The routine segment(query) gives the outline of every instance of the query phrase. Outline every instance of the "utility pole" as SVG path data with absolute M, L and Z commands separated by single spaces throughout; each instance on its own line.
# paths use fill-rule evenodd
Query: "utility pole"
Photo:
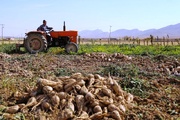
M 109 38 L 108 45 L 110 43 L 111 35 L 111 27 L 113 26 L 110 26 L 109 34 Z
M 4 24 L 0 24 L 2 27 L 2 41 L 3 39 L 3 32 Z

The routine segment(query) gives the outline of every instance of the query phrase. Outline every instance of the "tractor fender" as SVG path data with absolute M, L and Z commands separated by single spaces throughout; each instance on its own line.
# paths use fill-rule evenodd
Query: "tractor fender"
M 27 33 L 25 34 L 27 35 L 36 33 L 34 34 L 47 34 L 43 31 L 31 31 Z

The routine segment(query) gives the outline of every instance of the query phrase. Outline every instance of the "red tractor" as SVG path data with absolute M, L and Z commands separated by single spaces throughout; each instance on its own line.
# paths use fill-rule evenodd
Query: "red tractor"
M 76 31 L 66 31 L 65 23 L 64 21 L 63 31 L 56 31 L 50 30 L 48 33 L 43 31 L 31 31 L 27 33 L 26 32 L 26 37 L 24 39 L 24 43 L 22 44 L 17 44 L 16 46 L 18 51 L 19 49 L 20 51 L 20 47 L 25 47 L 25 48 L 29 53 L 33 54 L 44 51 L 47 51 L 48 48 L 53 47 L 58 47 L 65 48 L 65 51 L 68 53 L 72 52 L 76 52 L 78 51 L 77 38 L 78 32 Z

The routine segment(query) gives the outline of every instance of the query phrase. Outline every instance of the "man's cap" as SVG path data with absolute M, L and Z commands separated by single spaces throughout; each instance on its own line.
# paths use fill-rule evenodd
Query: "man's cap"
M 43 20 L 43 23 L 47 22 L 45 21 L 47 20 Z

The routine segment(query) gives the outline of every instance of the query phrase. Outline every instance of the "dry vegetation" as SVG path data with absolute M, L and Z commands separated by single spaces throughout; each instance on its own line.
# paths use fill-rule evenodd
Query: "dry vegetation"
M 168 45 L 180 45 L 180 40 L 179 38 L 173 39 L 161 39 L 157 40 L 153 39 L 151 42 L 150 38 L 146 38 L 142 39 L 137 38 L 135 39 L 127 37 L 126 39 L 126 37 L 124 38 L 119 39 L 111 38 L 110 42 L 108 39 L 95 39 L 79 38 L 78 40 L 78 44 L 102 44 L 100 45 L 107 44 L 114 44 L 118 45 L 123 44 L 127 44 L 142 45 L 165 45 L 163 46 Z M 21 39 L 19 40 L 6 40 L 0 41 L 0 45 L 3 44 L 22 44 L 23 42 L 23 40 Z
M 151 56 L 147 55 L 143 56 L 129 56 L 118 53 L 111 54 L 101 53 L 94 53 L 79 55 L 67 55 L 39 54 L 34 55 L 26 54 L 13 54 L 9 55 L 1 52 L 0 59 L 0 119 L 5 120 L 34 120 L 32 119 L 49 120 L 53 119 L 61 120 L 72 119 L 77 120 L 100 119 L 109 120 L 113 119 L 118 120 L 124 119 L 131 120 L 145 119 L 148 120 L 176 120 L 180 119 L 180 57 L 161 55 Z

